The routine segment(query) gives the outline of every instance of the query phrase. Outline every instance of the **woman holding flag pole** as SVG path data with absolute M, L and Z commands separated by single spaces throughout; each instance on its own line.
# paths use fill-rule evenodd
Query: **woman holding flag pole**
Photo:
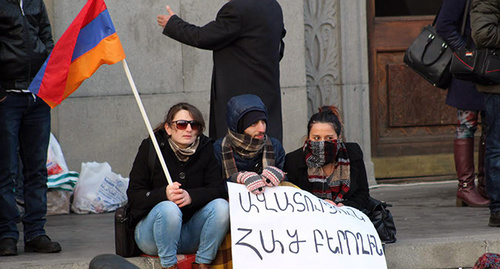
M 159 159 L 155 157 L 151 138 L 145 139 L 140 146 L 130 174 L 130 181 L 127 193 L 131 207 L 132 223 L 135 227 L 135 239 L 138 246 L 147 255 L 159 255 L 162 268 L 177 268 L 176 254 L 181 253 L 185 254 L 196 253 L 195 263 L 191 268 L 207 268 L 217 254 L 217 250 L 227 232 L 229 225 L 229 206 L 226 200 L 227 194 L 224 181 L 221 177 L 221 168 L 214 157 L 213 148 L 213 141 L 203 134 L 205 123 L 201 113 L 197 108 L 187 103 L 180 103 L 171 107 L 164 120 L 155 130 L 155 135 L 161 149 L 161 155 L 167 166 L 173 183 L 167 183 L 167 179 L 162 170 Z

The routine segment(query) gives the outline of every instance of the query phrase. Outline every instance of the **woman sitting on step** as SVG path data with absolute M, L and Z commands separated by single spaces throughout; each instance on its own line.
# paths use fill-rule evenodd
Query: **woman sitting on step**
M 140 146 L 130 174 L 130 181 L 127 193 L 131 207 L 131 213 L 135 230 L 135 239 L 138 246 L 146 255 L 158 255 L 163 268 L 178 268 L 176 254 L 181 253 L 185 254 L 196 253 L 196 258 L 192 268 L 210 268 L 210 264 L 216 256 L 218 248 L 227 233 L 229 225 L 229 209 L 225 182 L 221 177 L 221 168 L 214 156 L 212 140 L 203 134 L 205 123 L 201 113 L 196 107 L 186 103 L 180 103 L 171 107 L 163 122 L 155 130 L 156 138 L 160 146 L 162 154 L 174 183 L 169 185 L 158 159 L 154 153 L 154 165 L 151 165 L 151 151 L 153 147 L 150 138 L 144 140 Z
M 369 198 L 369 191 L 362 150 L 357 143 L 344 143 L 341 136 L 342 124 L 337 107 L 332 106 L 324 106 L 310 118 L 308 125 L 308 138 L 302 147 L 286 155 L 284 169 L 287 174 L 288 180 L 302 189 L 310 192 L 330 203 L 337 206 L 349 205 L 360 210 L 366 209 Z

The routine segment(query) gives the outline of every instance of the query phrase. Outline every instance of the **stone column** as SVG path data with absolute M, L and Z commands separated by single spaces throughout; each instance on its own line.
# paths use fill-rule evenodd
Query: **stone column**
M 359 143 L 363 151 L 366 168 L 370 185 L 376 184 L 374 176 L 374 168 L 371 157 L 369 99 L 368 50 L 366 16 L 366 2 L 359 0 L 344 1 L 332 0 L 304 0 L 304 15 L 306 51 L 306 65 L 308 108 L 309 116 L 316 112 L 318 107 L 325 105 L 337 105 L 341 110 L 345 126 L 344 131 L 345 140 Z

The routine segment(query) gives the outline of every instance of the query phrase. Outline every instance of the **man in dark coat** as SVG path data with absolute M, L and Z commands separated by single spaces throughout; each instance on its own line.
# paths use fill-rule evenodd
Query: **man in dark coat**
M 490 217 L 488 225 L 492 227 L 500 227 L 500 84 L 488 85 L 489 86 L 477 84 L 478 91 L 485 93 L 485 119 L 488 130 L 486 141 L 485 167 L 486 171 L 486 189 L 490 199 Z M 471 20 L 472 36 L 478 48 L 500 49 L 500 37 L 498 34 L 500 27 L 497 20 L 500 16 L 500 0 L 472 0 L 470 15 Z
M 25 211 L 21 218 L 23 227 L 24 252 L 35 252 L 52 253 L 61 251 L 61 246 L 48 237 L 44 228 L 47 209 L 47 170 L 46 166 L 50 132 L 50 108 L 44 101 L 28 91 L 28 87 L 48 56 L 54 45 L 49 20 L 43 0 L 0 0 L 0 183 L 0 256 L 18 255 L 17 244 L 19 237 L 19 230 L 15 220 L 21 217 L 15 199 L 16 180 L 19 176 L 19 155 L 23 169 L 23 194 L 25 205 Z
M 157 19 L 160 26 L 164 28 L 162 33 L 182 43 L 202 49 L 213 50 L 213 67 L 210 103 L 210 137 L 217 139 L 223 137 L 227 131 L 225 107 L 231 97 L 243 94 L 255 94 L 261 98 L 268 110 L 270 123 L 268 133 L 282 142 L 282 129 L 281 96 L 279 78 L 279 62 L 283 56 L 284 48 L 283 38 L 286 32 L 284 28 L 282 9 L 276 0 L 231 0 L 220 9 L 215 20 L 201 27 L 190 24 L 180 18 L 167 6 L 168 15 L 159 15 Z

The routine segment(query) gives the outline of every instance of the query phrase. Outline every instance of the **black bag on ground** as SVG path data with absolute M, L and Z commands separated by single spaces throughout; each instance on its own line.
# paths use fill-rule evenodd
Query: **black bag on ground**
M 130 217 L 130 207 L 128 203 L 126 205 L 119 208 L 115 211 L 115 250 L 117 255 L 124 257 L 129 257 L 138 256 L 142 253 L 136 244 L 134 234 L 134 230 L 129 224 L 131 220 Z
M 446 43 L 443 38 L 438 35 L 434 27 L 435 19 L 433 24 L 426 26 L 406 51 L 403 61 L 414 71 L 424 78 L 433 85 L 442 89 L 446 89 L 449 87 L 451 80 L 451 74 L 449 70 L 449 67 L 453 53 Z
M 492 85 L 500 83 L 500 52 L 494 49 L 482 48 L 478 49 L 466 47 L 456 50 L 453 56 L 450 68 L 451 73 L 458 79 L 475 82 L 475 83 L 485 85 Z
M 380 238 L 383 243 L 392 243 L 396 242 L 396 229 L 393 217 L 391 213 L 387 208 L 393 206 L 386 203 L 378 200 L 374 198 L 370 197 L 368 202 L 367 207 L 363 212 L 369 217 L 375 228 Z
M 129 257 L 138 256 L 142 253 L 135 241 L 134 229 L 136 221 L 133 220 L 130 212 L 131 206 L 129 202 L 125 206 L 118 208 L 115 212 L 115 248 L 116 254 L 125 257 Z M 152 180 L 154 173 L 154 167 L 157 156 L 151 141 L 150 141 L 149 145 L 148 162 L 148 168 L 150 172 L 150 179 Z

